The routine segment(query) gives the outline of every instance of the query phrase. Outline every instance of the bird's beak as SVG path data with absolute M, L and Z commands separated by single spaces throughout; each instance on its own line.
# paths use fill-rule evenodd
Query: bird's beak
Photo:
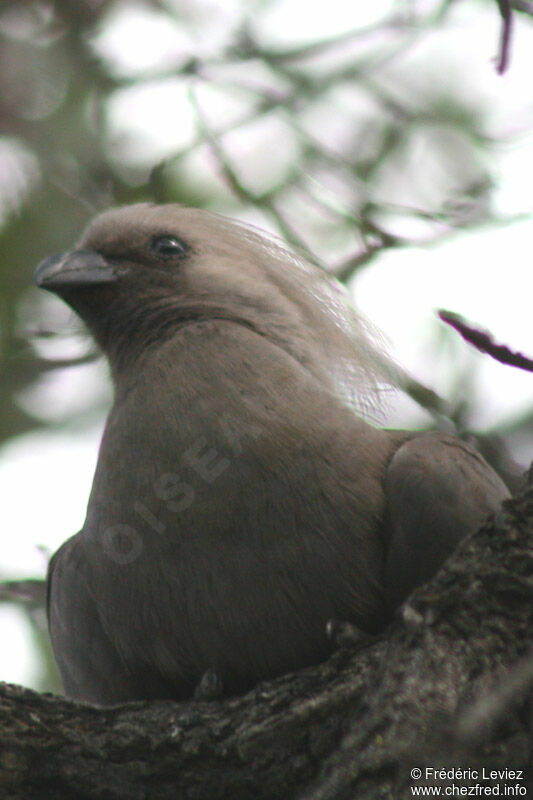
M 58 255 L 48 257 L 39 264 L 34 274 L 34 281 L 37 286 L 52 291 L 59 291 L 63 288 L 111 283 L 117 280 L 116 269 L 98 253 L 91 250 L 75 250 Z

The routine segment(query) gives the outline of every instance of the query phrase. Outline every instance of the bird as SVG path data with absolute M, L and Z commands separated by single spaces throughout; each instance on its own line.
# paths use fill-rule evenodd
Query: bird
M 372 419 L 388 363 L 378 339 L 352 305 L 345 289 L 313 261 L 249 225 L 209 211 L 172 204 L 140 203 L 108 209 L 93 219 L 72 251 L 45 258 L 34 273 L 37 286 L 58 296 L 78 314 L 108 361 L 114 396 L 103 434 L 83 528 L 61 546 L 49 562 L 47 607 L 51 641 L 64 692 L 71 699 L 100 706 L 139 700 L 224 696 L 242 693 L 260 682 L 321 662 L 333 651 L 325 629 L 331 620 L 343 620 L 369 635 L 383 630 L 412 591 L 432 577 L 457 545 L 508 497 L 507 487 L 472 446 L 446 433 L 384 429 Z

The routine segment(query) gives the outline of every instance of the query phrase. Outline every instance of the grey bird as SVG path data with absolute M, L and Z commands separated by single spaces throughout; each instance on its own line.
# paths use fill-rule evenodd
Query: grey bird
M 51 640 L 66 695 L 102 706 L 137 699 L 191 697 L 198 686 L 228 694 L 243 691 L 258 682 L 321 661 L 332 651 L 325 629 L 330 619 L 344 620 L 367 632 L 381 631 L 406 595 L 434 574 L 453 548 L 507 497 L 506 487 L 473 447 L 444 434 L 383 430 L 364 420 L 365 403 L 372 405 L 384 358 L 342 290 L 326 273 L 250 227 L 206 211 L 171 205 L 140 204 L 110 210 L 94 218 L 74 251 L 45 259 L 36 270 L 36 285 L 60 295 L 84 321 L 109 362 L 115 398 L 107 420 L 83 529 L 63 544 L 51 561 L 48 580 L 48 609 Z

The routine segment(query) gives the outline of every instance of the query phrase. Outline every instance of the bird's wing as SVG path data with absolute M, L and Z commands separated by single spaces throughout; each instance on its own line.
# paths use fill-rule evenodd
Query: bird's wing
M 47 605 L 50 635 L 56 661 L 66 695 L 71 698 L 97 703 L 120 702 L 121 694 L 126 701 L 131 695 L 129 691 L 131 679 L 105 632 L 98 614 L 87 570 L 87 562 L 83 555 L 83 543 L 77 534 L 69 539 L 56 553 L 49 564 Z
M 399 446 L 388 467 L 384 484 L 386 500 L 385 530 L 386 542 L 385 582 L 387 599 L 392 609 L 400 604 L 414 588 L 430 579 L 462 538 L 475 531 L 487 516 L 496 510 L 508 495 L 507 489 L 498 476 L 477 452 L 465 442 L 444 434 L 426 433 L 413 436 Z

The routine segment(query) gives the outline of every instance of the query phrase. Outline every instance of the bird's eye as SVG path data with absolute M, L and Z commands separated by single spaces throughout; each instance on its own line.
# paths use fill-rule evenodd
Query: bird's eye
M 165 258 L 183 256 L 188 250 L 188 246 L 175 236 L 167 235 L 161 235 L 151 240 L 150 244 L 150 248 L 157 256 Z

